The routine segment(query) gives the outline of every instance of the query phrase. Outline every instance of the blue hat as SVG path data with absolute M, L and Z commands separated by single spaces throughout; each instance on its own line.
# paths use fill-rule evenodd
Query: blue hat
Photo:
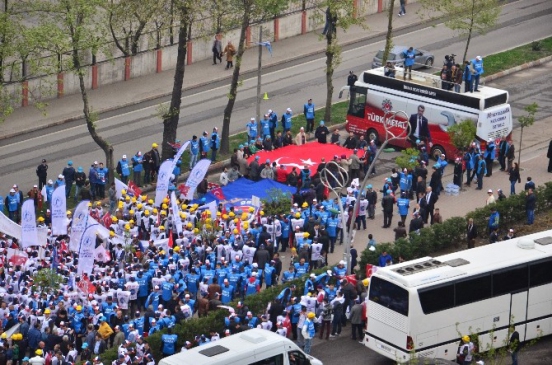
M 74 165 L 73 164 L 72 160 L 70 160 L 66 163 L 70 166 Z
M 85 341 L 82 345 L 82 349 L 84 349 L 88 348 L 88 343 L 86 342 Z
M 31 360 L 28 358 L 30 357 L 24 357 L 22 360 L 23 362 Z
M 368 189 L 372 189 L 372 185 L 370 184 L 368 184 L 366 188 Z
M 392 192 L 389 188 L 386 193 L 389 194 L 393 193 Z
M 251 140 L 250 143 L 250 144 L 254 144 L 255 142 L 255 140 Z
M 241 144 L 237 147 L 239 148 L 240 148 L 240 149 L 244 147 L 243 144 Z
M 325 123 L 322 119 L 319 123 L 320 126 L 323 126 Z
M 77 170 L 80 174 L 81 173 L 83 172 L 83 169 L 80 165 Z
M 255 160 L 259 160 L 260 158 L 260 157 L 258 154 L 256 157 L 255 155 Z
M 269 165 L 271 161 L 270 160 L 270 159 L 266 159 L 265 163 L 269 163 Z
M 441 166 L 439 163 L 435 163 L 437 164 L 434 164 L 433 168 L 439 169 Z
M 246 142 L 242 145 L 246 147 L 247 145 L 248 147 L 248 143 Z
M 387 178 L 386 180 L 387 182 L 391 182 L 392 181 L 391 178 Z
M 416 141 L 416 144 L 419 144 L 420 142 L 420 141 L 418 138 Z

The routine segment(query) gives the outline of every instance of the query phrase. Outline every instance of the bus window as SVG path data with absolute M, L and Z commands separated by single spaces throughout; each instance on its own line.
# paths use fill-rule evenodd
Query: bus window
M 528 286 L 528 266 L 524 265 L 520 267 L 511 268 L 493 273 L 493 296 L 498 296 L 522 290 L 527 290 Z
M 479 301 L 493 297 L 492 296 L 492 284 L 491 275 L 484 275 L 486 276 L 481 276 L 462 281 L 456 282 L 455 293 L 455 305 L 458 306 Z
M 361 118 L 364 118 L 365 114 L 366 94 L 366 89 L 357 87 L 351 87 L 350 92 L 350 102 L 348 114 L 354 116 Z
M 409 303 L 408 292 L 407 290 L 378 277 L 372 277 L 370 284 L 369 300 L 379 304 L 385 307 L 405 316 L 408 316 Z
M 548 260 L 530 265 L 530 287 L 534 287 L 546 284 L 552 283 L 552 271 L 550 268 L 552 264 L 552 260 Z
M 421 289 L 418 292 L 422 309 L 425 314 L 428 314 L 448 309 L 454 307 L 454 284 L 447 284 L 449 285 L 444 285 Z

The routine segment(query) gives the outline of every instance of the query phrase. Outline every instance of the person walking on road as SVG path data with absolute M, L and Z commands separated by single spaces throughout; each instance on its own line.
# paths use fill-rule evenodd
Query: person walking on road
M 42 163 L 36 168 L 36 174 L 39 180 L 38 187 L 41 191 L 45 184 L 46 186 L 47 177 L 47 173 L 48 167 L 46 159 L 42 159 Z M 551 143 L 551 148 L 552 146 L 552 141 Z
M 510 187 L 510 193 L 511 195 L 515 195 L 515 187 L 516 183 L 521 183 L 519 168 L 518 164 L 514 162 L 512 167 L 508 170 L 509 175 Z
M 405 6 L 406 0 L 400 0 L 400 12 L 398 14 L 399 17 L 404 16 L 406 15 Z
M 213 65 L 216 65 L 217 58 L 219 61 L 219 63 L 222 63 L 222 44 L 220 40 L 220 35 L 216 34 L 214 39 L 212 48 L 213 58 Z
M 227 63 L 225 69 L 228 70 L 229 68 L 233 68 L 233 58 L 236 53 L 236 50 L 234 46 L 230 40 L 227 45 L 224 49 L 223 54 L 225 54 Z

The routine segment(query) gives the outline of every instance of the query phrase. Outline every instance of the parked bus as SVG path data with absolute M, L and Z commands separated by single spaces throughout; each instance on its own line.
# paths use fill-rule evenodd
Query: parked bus
M 416 71 L 412 71 L 412 80 L 405 80 L 384 76 L 384 68 L 381 67 L 364 72 L 354 86 L 350 88 L 350 101 L 346 125 L 346 129 L 355 133 L 366 135 L 366 139 L 383 142 L 385 138 L 384 122 L 388 123 L 391 130 L 405 127 L 408 121 L 399 116 L 392 126 L 385 113 L 392 111 L 404 111 L 409 116 L 417 113 L 419 104 L 425 107 L 424 115 L 428 120 L 431 142 L 428 152 L 433 156 L 438 156 L 444 152 L 449 159 L 454 159 L 458 151 L 453 145 L 447 132 L 447 128 L 464 120 L 472 120 L 476 125 L 476 136 L 484 149 L 489 139 L 497 140 L 504 136 L 509 136 L 512 131 L 512 116 L 508 91 L 480 85 L 480 92 L 462 93 L 441 89 L 441 81 L 438 76 Z M 409 139 L 399 139 L 389 143 L 401 148 L 411 147 L 412 143 Z
M 367 301 L 367 324 L 364 343 L 369 348 L 400 363 L 408 362 L 411 358 L 443 358 L 449 360 L 455 360 L 460 339 L 463 335 L 477 335 L 480 352 L 505 346 L 509 339 L 511 325 L 519 332 L 521 342 L 550 334 L 552 329 L 552 230 L 436 257 L 426 257 L 377 269 L 371 277 Z

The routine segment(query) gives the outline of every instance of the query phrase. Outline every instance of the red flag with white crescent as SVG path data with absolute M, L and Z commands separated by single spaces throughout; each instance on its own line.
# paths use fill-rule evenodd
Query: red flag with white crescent
M 172 228 L 171 230 L 169 230 L 168 242 L 168 246 L 171 248 L 173 248 L 174 244 L 173 236 L 172 232 Z
M 141 190 L 133 181 L 129 181 L 128 184 L 128 189 L 132 194 L 132 195 L 136 197 L 140 195 L 141 195 L 142 191 Z
M 214 189 L 213 189 L 210 191 L 216 199 L 220 201 L 225 200 L 226 200 L 225 196 L 221 187 L 219 187 Z
M 102 223 L 104 227 L 108 228 L 111 224 L 112 221 L 111 216 L 111 215 L 108 211 L 101 219 L 101 223 Z

